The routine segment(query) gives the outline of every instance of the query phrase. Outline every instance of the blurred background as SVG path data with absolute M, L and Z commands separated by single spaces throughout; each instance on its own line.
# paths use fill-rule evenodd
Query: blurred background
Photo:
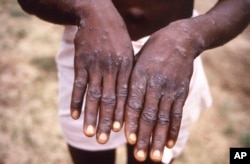
M 63 27 L 42 21 L 35 17 L 27 14 L 22 11 L 15 0 L 0 0 L 0 164 L 36 164 L 46 162 L 48 164 L 71 164 L 65 143 L 62 138 L 57 116 L 58 100 L 58 90 L 56 66 L 54 60 L 55 55 L 58 51 Z M 176 164 L 227 164 L 229 157 L 229 147 L 250 147 L 250 47 L 250 26 L 245 31 L 236 38 L 221 47 L 207 51 L 202 54 L 203 61 L 210 85 L 213 98 L 213 105 L 210 109 L 204 110 L 196 124 L 190 128 L 190 138 L 182 155 L 177 159 Z M 202 0 L 195 3 L 196 7 L 201 14 L 205 12 L 217 1 L 213 0 Z M 118 151 L 118 164 L 123 163 L 123 151 Z

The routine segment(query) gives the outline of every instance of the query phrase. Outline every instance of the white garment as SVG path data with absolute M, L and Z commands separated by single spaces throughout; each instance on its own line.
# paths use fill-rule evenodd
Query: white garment
M 125 135 L 123 130 L 117 133 L 111 132 L 110 138 L 108 142 L 104 145 L 97 143 L 95 136 L 91 138 L 84 136 L 83 131 L 83 113 L 79 120 L 73 120 L 70 115 L 70 106 L 71 94 L 73 85 L 74 73 L 73 67 L 74 53 L 74 44 L 73 42 L 77 28 L 74 26 L 66 26 L 61 45 L 61 49 L 56 58 L 57 66 L 58 64 L 59 86 L 59 117 L 63 135 L 67 143 L 77 148 L 91 151 L 112 149 L 116 148 L 121 145 L 126 143 Z M 183 111 L 183 117 L 178 139 L 176 144 L 173 149 L 169 149 L 165 148 L 162 162 L 167 163 L 174 157 L 178 156 L 181 152 L 188 138 L 187 127 L 197 119 L 200 113 L 201 109 L 207 108 L 211 103 L 211 98 L 208 85 L 207 80 L 205 76 L 200 56 L 194 60 L 194 70 L 190 85 L 189 95 L 188 95 Z M 138 52 L 147 40 L 148 36 L 135 42 L 132 42 L 134 50 L 134 52 Z M 84 104 L 83 107 L 84 110 Z

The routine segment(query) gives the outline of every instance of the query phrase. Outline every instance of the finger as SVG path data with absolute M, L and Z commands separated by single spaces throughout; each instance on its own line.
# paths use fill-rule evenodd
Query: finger
M 97 141 L 102 144 L 106 143 L 108 141 L 110 132 L 112 127 L 114 110 L 116 103 L 115 87 L 116 85 L 116 77 L 117 73 L 115 72 L 111 73 L 106 73 L 104 74 L 103 83 L 102 95 L 100 107 L 100 114 L 97 132 Z
M 161 84 L 159 84 L 159 80 L 154 77 L 149 81 L 148 85 L 145 100 L 144 106 L 140 119 L 138 133 L 138 139 L 135 148 L 137 152 L 135 158 L 140 161 L 144 161 L 146 159 L 149 145 L 150 145 L 150 141 L 157 118 L 159 101 L 161 97 Z
M 128 82 L 132 68 L 132 61 L 129 61 L 127 60 L 122 62 L 118 77 L 116 94 L 117 96 L 117 102 L 114 115 L 114 120 L 112 129 L 116 132 L 121 130 L 124 118 L 124 112 L 125 104 L 128 92 Z
M 83 101 L 84 96 L 87 85 L 87 76 L 88 76 L 87 72 L 85 68 L 79 66 L 79 64 L 76 64 L 75 67 L 75 77 L 74 81 L 72 94 L 71 101 L 70 110 L 71 108 L 71 117 L 74 119 L 78 119 L 80 116 L 81 111 L 82 107 Z
M 181 124 L 182 114 L 183 107 L 187 97 L 189 89 L 189 81 L 185 82 L 184 82 L 176 89 L 175 94 L 175 99 L 172 108 L 170 118 L 171 116 L 170 123 L 170 127 L 168 132 L 168 136 L 166 145 L 168 148 L 172 148 L 175 144 L 178 136 Z
M 135 144 L 137 139 L 137 130 L 139 121 L 140 114 L 142 109 L 142 105 L 144 101 L 144 97 L 146 90 L 146 79 L 140 77 L 146 77 L 144 76 L 138 76 L 141 74 L 137 73 L 133 73 L 130 83 L 129 91 L 126 108 L 125 119 L 125 133 L 127 140 L 129 144 Z
M 170 125 L 168 133 L 167 142 L 166 146 L 169 148 L 175 147 L 174 146 L 178 137 L 179 132 L 181 124 L 182 115 L 182 111 L 185 101 L 185 99 L 180 99 L 175 101 L 172 108 L 170 117 L 171 117 Z
M 172 106 L 173 100 L 166 96 L 163 96 L 159 104 L 159 109 L 157 122 L 155 127 L 153 136 L 152 140 L 152 144 L 150 152 L 150 157 L 152 161 L 156 162 L 160 162 L 162 158 L 163 154 L 164 147 L 166 143 L 168 131 L 170 120 L 170 111 Z
M 98 68 L 90 69 L 92 70 L 90 74 L 89 81 L 88 89 L 86 98 L 86 102 L 84 120 L 84 131 L 85 135 L 90 137 L 95 135 L 97 118 L 98 114 L 99 103 L 101 96 L 101 86 L 102 78 L 101 73 L 98 66 Z

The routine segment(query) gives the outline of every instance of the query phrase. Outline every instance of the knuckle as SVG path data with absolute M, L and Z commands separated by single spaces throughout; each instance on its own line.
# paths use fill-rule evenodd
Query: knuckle
M 115 95 L 111 94 L 106 95 L 102 96 L 101 101 L 102 104 L 105 105 L 111 106 L 115 106 L 116 102 L 116 98 Z
M 88 95 L 95 100 L 99 100 L 101 97 L 101 90 L 98 88 L 91 87 L 90 89 L 89 87 L 89 90 Z
M 102 61 L 102 65 L 105 66 L 102 68 L 107 68 L 108 71 L 112 71 L 112 70 L 117 68 L 117 64 L 115 63 L 117 63 L 115 59 L 112 54 L 109 54 L 106 56 L 105 57 Z
M 146 111 L 142 113 L 141 119 L 147 123 L 150 124 L 154 124 L 156 122 L 157 118 L 157 114 L 156 109 L 148 109 L 150 110 L 146 110 Z
M 170 123 L 170 119 L 168 115 L 163 114 L 159 114 L 157 122 L 158 122 L 158 124 L 162 125 L 166 125 Z
M 128 57 L 126 57 L 122 59 L 122 64 L 126 67 L 124 68 L 128 68 L 132 66 L 132 59 Z
M 136 97 L 133 97 L 129 99 L 128 102 L 128 107 L 136 111 L 141 111 L 142 107 L 142 104 L 140 100 Z
M 163 76 L 159 75 L 154 75 L 151 79 L 149 83 L 149 87 L 151 88 L 162 87 L 166 81 L 166 80 Z
M 120 97 L 127 97 L 128 91 L 128 89 L 126 85 L 123 86 L 119 88 L 118 89 L 117 96 Z
M 179 130 L 179 126 L 175 124 L 171 127 L 170 133 L 173 134 L 171 135 L 177 134 Z
M 133 92 L 133 96 L 136 96 L 140 94 L 145 92 L 146 88 L 145 84 L 143 84 L 140 80 L 139 82 L 140 79 L 139 78 L 141 77 L 137 76 L 132 77 L 135 79 L 134 82 L 135 80 L 134 84 L 131 85 L 131 89 L 135 92 Z
M 164 87 L 167 91 L 171 91 L 174 90 L 175 86 L 176 88 L 176 84 L 173 80 L 167 79 L 166 78 L 166 82 L 164 86 Z
M 82 105 L 82 100 L 78 98 L 72 98 L 71 105 L 70 104 L 71 108 L 76 109 L 81 109 Z
M 177 134 L 179 130 L 180 124 L 181 124 L 182 114 L 180 113 L 174 113 L 170 116 L 173 118 L 170 118 L 174 121 L 173 122 L 171 126 L 171 134 Z
M 181 87 L 176 90 L 174 95 L 175 99 L 181 98 L 185 95 L 186 91 L 186 88 L 185 87 Z
M 179 87 L 175 90 L 175 98 L 183 98 L 187 95 L 189 88 L 189 82 L 187 81 L 183 82 L 182 82 Z
M 182 117 L 182 113 L 180 112 L 176 112 L 171 114 L 172 119 L 174 119 L 176 121 L 181 121 Z
M 74 88 L 85 89 L 87 85 L 87 82 L 84 80 L 75 80 L 74 83 Z

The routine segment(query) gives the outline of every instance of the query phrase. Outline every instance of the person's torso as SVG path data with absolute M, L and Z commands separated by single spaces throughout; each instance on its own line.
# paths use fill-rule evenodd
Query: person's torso
M 171 22 L 180 19 L 187 18 L 192 16 L 193 7 L 194 1 L 192 0 L 113 0 L 113 2 L 119 12 L 123 18 L 125 22 L 132 40 L 136 40 L 145 36 L 149 35 L 163 27 L 167 26 Z

